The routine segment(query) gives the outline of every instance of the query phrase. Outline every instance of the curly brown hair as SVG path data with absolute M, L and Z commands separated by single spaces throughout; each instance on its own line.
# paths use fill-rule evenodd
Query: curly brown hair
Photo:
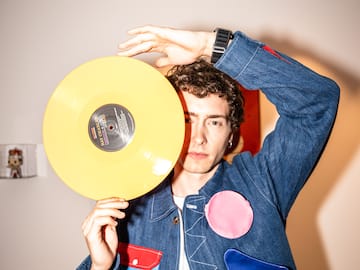
M 199 60 L 191 64 L 185 65 L 178 65 L 171 68 L 166 76 L 170 82 L 177 91 L 186 91 L 200 98 L 206 97 L 210 94 L 215 94 L 227 101 L 229 106 L 229 119 L 232 129 L 235 130 L 239 129 L 241 123 L 244 119 L 244 99 L 239 87 L 238 83 L 229 76 L 214 67 L 209 63 L 203 60 Z

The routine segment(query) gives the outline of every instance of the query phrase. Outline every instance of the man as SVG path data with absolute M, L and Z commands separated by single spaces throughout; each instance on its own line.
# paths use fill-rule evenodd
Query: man
M 169 79 L 176 88 L 183 103 L 187 129 L 184 147 L 173 173 L 155 190 L 129 203 L 120 198 L 112 198 L 99 201 L 83 223 L 83 232 L 91 255 L 80 265 L 78 269 L 118 269 L 120 264 L 135 269 L 253 269 L 255 263 L 259 269 L 296 269 L 285 232 L 286 219 L 294 200 L 305 183 L 321 154 L 331 130 L 337 110 L 339 90 L 334 82 L 315 73 L 294 60 L 239 32 L 233 34 L 221 28 L 214 32 L 193 32 L 153 26 L 146 26 L 130 31 L 134 38 L 120 45 L 119 55 L 132 56 L 147 52 L 159 52 L 163 54 L 156 62 L 157 66 L 179 65 L 170 72 Z M 267 136 L 259 153 L 254 156 L 248 153 L 236 155 L 231 165 L 223 161 L 222 157 L 232 140 L 234 131 L 242 117 L 242 98 L 232 89 L 234 85 L 228 75 L 248 89 L 260 89 L 277 108 L 280 115 L 275 130 Z M 213 62 L 216 70 L 203 61 Z M 210 74 L 228 74 L 213 78 Z M 221 90 L 208 90 L 213 87 Z

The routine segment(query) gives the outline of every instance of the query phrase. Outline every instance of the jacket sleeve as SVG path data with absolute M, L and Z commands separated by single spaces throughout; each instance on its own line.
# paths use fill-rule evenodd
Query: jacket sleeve
M 318 74 L 291 58 L 279 52 L 260 42 L 251 39 L 240 32 L 236 32 L 233 40 L 229 47 L 217 63 L 216 67 L 231 76 L 247 89 L 260 89 L 275 106 L 280 116 L 274 130 L 265 138 L 261 151 L 252 160 L 257 172 L 252 178 L 261 193 L 277 207 L 285 219 L 298 193 L 305 183 L 321 154 L 326 143 L 335 119 L 339 97 L 339 89 L 336 83 L 329 79 Z

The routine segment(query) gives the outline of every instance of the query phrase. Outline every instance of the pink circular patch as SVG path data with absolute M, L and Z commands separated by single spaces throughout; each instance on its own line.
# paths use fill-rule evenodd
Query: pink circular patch
M 205 207 L 205 215 L 208 222 L 212 230 L 218 234 L 223 237 L 232 239 L 237 238 L 242 236 L 248 232 L 252 224 L 253 220 L 253 211 L 251 207 L 249 202 L 240 194 L 233 191 L 228 190 L 219 192 L 212 196 L 208 203 Z

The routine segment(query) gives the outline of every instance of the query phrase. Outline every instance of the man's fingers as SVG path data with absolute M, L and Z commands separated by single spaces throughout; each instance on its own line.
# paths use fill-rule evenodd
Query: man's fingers
M 125 209 L 128 207 L 129 203 L 126 201 L 122 199 L 108 199 L 106 200 L 102 200 L 97 202 L 94 210 L 99 209 L 111 209 L 115 210 L 120 209 Z
M 121 219 L 125 217 L 125 213 L 118 209 L 124 209 L 128 207 L 129 203 L 123 199 L 117 198 L 108 198 L 110 199 L 101 200 L 97 202 L 95 208 L 91 213 L 85 220 L 82 225 L 82 230 L 84 235 L 88 234 L 93 230 L 97 231 L 101 230 L 101 227 L 106 225 L 113 226 L 117 225 L 116 219 Z
M 142 43 L 133 47 L 129 47 L 125 49 L 120 49 L 120 51 L 116 54 L 119 56 L 127 56 L 129 57 L 144 53 L 151 52 L 153 51 L 153 42 L 144 42 L 146 43 Z
M 151 41 L 155 41 L 156 40 L 156 36 L 154 34 L 148 33 L 143 33 L 145 34 L 140 34 L 136 35 L 132 38 L 118 45 L 119 49 L 126 49 L 139 45 L 139 44 Z
M 114 226 L 106 226 L 105 231 L 105 239 L 106 243 L 109 243 L 111 245 L 116 244 L 118 240 L 113 237 L 113 236 L 117 234 L 116 227 Z
M 161 57 L 157 59 L 155 63 L 156 66 L 160 68 L 163 67 L 171 65 L 173 63 L 171 63 L 169 58 L 167 57 Z
M 108 202 L 121 201 L 126 201 L 125 199 L 117 197 L 109 197 L 111 198 L 102 199 L 97 201 L 96 204 L 104 203 Z
M 85 220 L 85 221 L 82 226 L 83 235 L 87 236 L 88 235 L 92 232 L 99 232 L 103 226 L 107 226 L 116 227 L 117 223 L 116 218 L 122 218 L 125 216 L 122 212 L 118 215 L 112 215 L 96 216 L 92 216 Z
M 150 34 L 161 35 L 164 31 L 165 27 L 154 26 L 150 25 L 146 25 L 144 26 L 135 28 L 128 31 L 128 34 L 133 35 L 146 34 Z

